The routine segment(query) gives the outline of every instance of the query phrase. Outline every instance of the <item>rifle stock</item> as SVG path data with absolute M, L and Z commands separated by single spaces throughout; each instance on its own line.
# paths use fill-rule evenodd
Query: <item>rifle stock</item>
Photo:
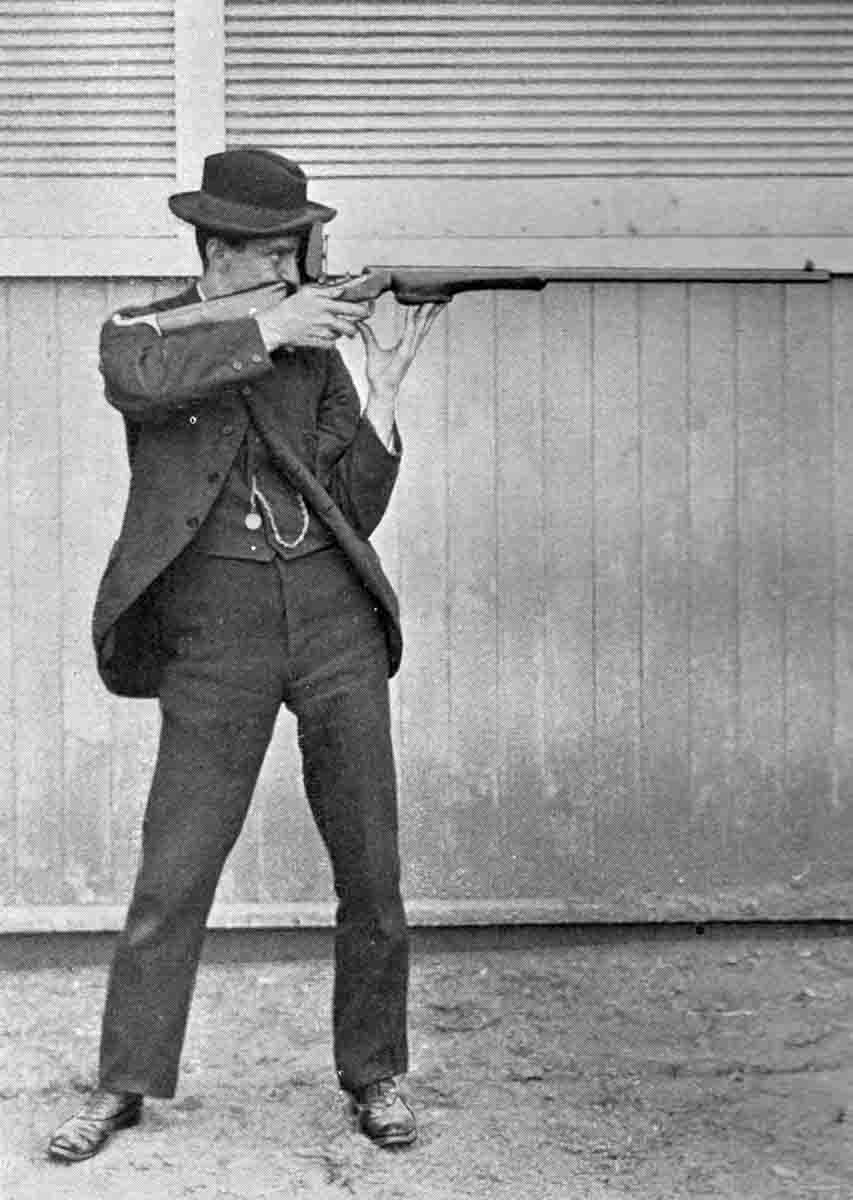
M 480 267 L 426 267 L 391 266 L 387 267 L 367 267 L 358 275 L 326 276 L 312 285 L 332 290 L 337 298 L 352 301 L 372 301 L 389 292 L 401 304 L 410 306 L 428 303 L 446 303 L 459 293 L 487 290 L 515 290 L 540 291 L 551 283 L 628 282 L 676 282 L 811 283 L 826 282 L 830 277 L 828 272 L 816 270 L 755 270 L 720 269 L 712 271 L 588 268 L 541 268 L 523 269 Z M 246 318 L 276 304 L 294 292 L 292 284 L 280 282 L 164 310 L 135 314 L 116 314 L 112 320 L 123 327 L 146 322 L 161 335 L 200 325 Z
M 339 285 L 344 289 L 342 299 L 375 299 L 389 291 L 402 305 L 418 305 L 426 303 L 447 303 L 456 295 L 465 292 L 485 290 L 540 290 L 552 281 L 568 280 L 574 277 L 574 272 L 564 272 L 560 270 L 539 270 L 466 267 L 462 268 L 401 266 L 382 268 L 367 267 L 360 275 L 341 278 Z M 334 287 L 334 278 L 328 281 Z

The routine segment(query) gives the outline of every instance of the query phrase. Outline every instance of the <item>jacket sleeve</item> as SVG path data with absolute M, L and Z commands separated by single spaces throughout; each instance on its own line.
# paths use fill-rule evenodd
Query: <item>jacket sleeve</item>
M 395 426 L 394 449 L 389 451 L 380 439 L 370 422 L 361 415 L 359 398 L 349 373 L 338 352 L 329 353 L 327 382 L 318 417 L 317 476 L 357 532 L 365 538 L 371 535 L 386 512 L 398 475 L 402 446 Z
M 102 328 L 100 343 L 100 368 L 105 381 L 107 400 L 127 418 L 137 423 L 162 422 L 191 403 L 227 386 L 251 381 L 269 373 L 272 365 L 255 320 L 249 318 L 162 335 L 145 323 L 122 326 L 110 320 Z

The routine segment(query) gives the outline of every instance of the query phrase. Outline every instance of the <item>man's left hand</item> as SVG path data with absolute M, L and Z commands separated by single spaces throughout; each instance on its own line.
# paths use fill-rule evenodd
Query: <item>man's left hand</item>
M 382 441 L 388 448 L 393 450 L 397 393 L 404 378 L 438 313 L 445 307 L 444 303 L 429 303 L 406 308 L 404 327 L 398 341 L 392 347 L 381 347 L 373 331 L 365 322 L 359 323 L 357 327 L 365 349 L 365 373 L 368 386 L 368 395 L 365 413 Z
M 391 347 L 381 347 L 368 323 L 360 322 L 357 327 L 365 349 L 365 371 L 370 395 L 395 397 L 404 378 L 437 315 L 444 307 L 444 303 L 429 303 L 406 308 L 404 326 L 398 341 Z

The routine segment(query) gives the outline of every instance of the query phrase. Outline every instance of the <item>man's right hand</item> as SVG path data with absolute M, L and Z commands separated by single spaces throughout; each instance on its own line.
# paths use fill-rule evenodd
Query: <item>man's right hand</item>
M 329 287 L 306 285 L 287 298 L 257 314 L 256 319 L 267 350 L 271 351 L 284 346 L 300 346 L 329 348 L 341 337 L 353 338 L 359 325 L 373 314 L 373 303 L 369 301 L 347 301 L 338 298 L 344 287 Z

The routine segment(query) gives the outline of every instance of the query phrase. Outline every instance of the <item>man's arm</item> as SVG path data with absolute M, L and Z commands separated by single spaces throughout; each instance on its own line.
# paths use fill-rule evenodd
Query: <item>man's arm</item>
M 320 477 L 356 530 L 364 536 L 369 536 L 380 522 L 389 504 L 399 469 L 402 446 L 396 419 L 396 405 L 400 386 L 438 312 L 444 305 L 430 305 L 408 310 L 402 334 L 394 346 L 386 349 L 380 346 L 369 327 L 363 324 L 358 327 L 365 347 L 368 394 L 366 405 L 354 435 L 326 478 Z M 331 363 L 325 404 L 331 412 L 341 397 L 355 394 L 355 389 L 340 356 L 335 354 Z M 319 463 L 322 459 L 323 442 L 321 434 Z
M 369 537 L 384 516 L 394 488 L 399 468 L 400 443 L 398 438 L 390 451 L 377 434 L 372 424 L 360 411 L 361 406 L 355 386 L 337 350 L 329 353 L 326 385 L 317 420 L 318 444 L 316 474 L 355 530 L 363 537 Z
M 108 400 L 127 417 L 137 422 L 162 421 L 192 402 L 228 385 L 250 382 L 272 370 L 270 351 L 282 346 L 332 347 L 339 336 L 354 336 L 357 322 L 366 319 L 373 309 L 369 302 L 351 303 L 337 300 L 333 294 L 306 287 L 282 300 L 266 313 L 163 333 L 149 323 L 110 319 L 103 327 L 101 337 L 101 369 L 107 385 Z
M 100 347 L 100 366 L 106 384 L 108 401 L 125 416 L 138 423 L 164 421 L 192 402 L 226 386 L 252 381 L 270 372 L 272 364 L 255 319 L 247 318 L 214 326 L 198 327 L 162 336 L 147 324 L 123 326 L 109 320 L 102 329 Z
M 381 348 L 369 325 L 361 324 L 358 328 L 365 349 L 368 395 L 364 416 L 370 421 L 386 448 L 393 452 L 397 437 L 396 424 L 396 407 L 400 386 L 437 315 L 444 307 L 443 303 L 429 304 L 407 308 L 403 330 L 397 342 L 390 348 Z

